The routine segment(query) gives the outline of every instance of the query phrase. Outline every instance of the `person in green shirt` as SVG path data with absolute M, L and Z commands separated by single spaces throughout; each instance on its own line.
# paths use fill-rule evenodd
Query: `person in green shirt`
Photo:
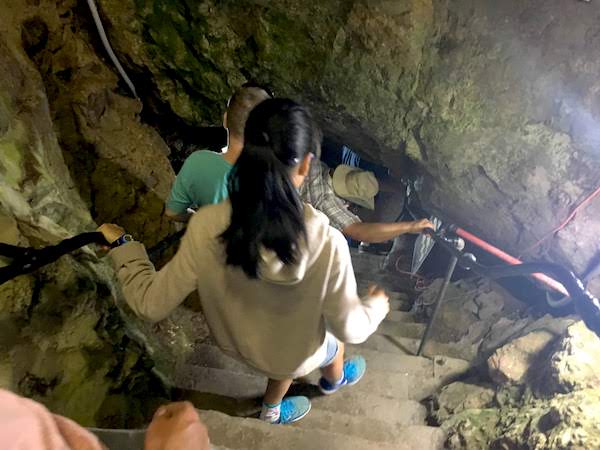
M 219 203 L 229 196 L 227 185 L 229 172 L 239 157 L 243 147 L 245 123 L 251 110 L 258 104 L 272 96 L 267 91 L 260 87 L 247 84 L 238 89 L 228 101 L 227 109 L 224 115 L 223 124 L 227 131 L 228 139 L 227 146 L 221 154 L 206 150 L 196 151 L 187 158 L 177 176 L 166 204 L 165 214 L 176 221 L 187 222 L 190 216 L 189 209 L 196 209 L 206 205 Z

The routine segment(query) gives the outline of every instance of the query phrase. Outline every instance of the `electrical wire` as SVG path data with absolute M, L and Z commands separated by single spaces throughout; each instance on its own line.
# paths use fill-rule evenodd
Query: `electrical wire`
M 527 253 L 536 248 L 549 238 L 566 227 L 572 220 L 578 212 L 600 193 L 600 185 L 596 190 L 586 197 L 580 204 L 576 206 L 566 219 L 559 225 L 554 229 L 545 235 L 531 246 L 527 248 L 523 251 L 519 257 Z
M 107 36 L 94 0 L 87 0 L 88 5 L 93 17 L 94 22 L 104 47 L 117 70 L 131 91 L 135 98 L 139 99 L 134 85 L 119 61 L 111 46 Z

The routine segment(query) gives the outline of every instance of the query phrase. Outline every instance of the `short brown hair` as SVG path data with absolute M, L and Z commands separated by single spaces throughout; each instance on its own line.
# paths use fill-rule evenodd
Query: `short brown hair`
M 245 124 L 251 110 L 257 105 L 272 96 L 267 91 L 259 87 L 242 87 L 233 94 L 228 103 L 227 112 L 227 127 L 229 134 L 243 141 Z

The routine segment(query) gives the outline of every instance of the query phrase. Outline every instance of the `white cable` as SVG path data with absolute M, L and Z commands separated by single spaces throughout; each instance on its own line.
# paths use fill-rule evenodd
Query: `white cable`
M 117 70 L 135 97 L 139 100 L 135 87 L 133 83 L 120 63 L 109 42 L 95 3 L 94 0 L 87 0 L 88 5 L 92 14 L 96 27 L 104 47 Z

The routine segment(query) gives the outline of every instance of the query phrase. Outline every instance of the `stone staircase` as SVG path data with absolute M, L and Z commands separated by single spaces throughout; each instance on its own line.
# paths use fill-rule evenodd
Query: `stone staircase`
M 208 343 L 197 345 L 191 355 L 174 369 L 173 381 L 183 398 L 188 398 L 199 408 L 202 419 L 207 425 L 212 443 L 219 449 L 239 450 L 312 449 L 344 450 L 351 449 L 376 450 L 437 450 L 443 448 L 445 436 L 441 429 L 426 425 L 426 409 L 420 402 L 469 368 L 466 361 L 442 355 L 427 358 L 413 356 L 425 327 L 422 323 L 415 322 L 411 314 L 408 296 L 385 281 L 388 276 L 378 271 L 383 257 L 366 254 L 352 253 L 360 289 L 366 289 L 366 281 L 376 281 L 390 292 L 392 310 L 375 334 L 361 345 L 347 345 L 347 354 L 362 354 L 367 362 L 367 372 L 359 383 L 330 396 L 320 396 L 316 385 L 319 375 L 316 371 L 293 385 L 290 393 L 305 395 L 311 398 L 312 410 L 304 419 L 290 426 L 275 426 L 266 424 L 256 419 L 267 380 L 236 360 L 225 355 L 215 346 Z M 96 430 L 112 450 L 136 450 L 135 439 L 140 446 L 143 434 L 139 431 L 129 431 L 127 446 L 123 446 L 125 437 L 112 442 L 109 430 Z M 443 350 L 443 344 L 432 343 L 429 350 Z

